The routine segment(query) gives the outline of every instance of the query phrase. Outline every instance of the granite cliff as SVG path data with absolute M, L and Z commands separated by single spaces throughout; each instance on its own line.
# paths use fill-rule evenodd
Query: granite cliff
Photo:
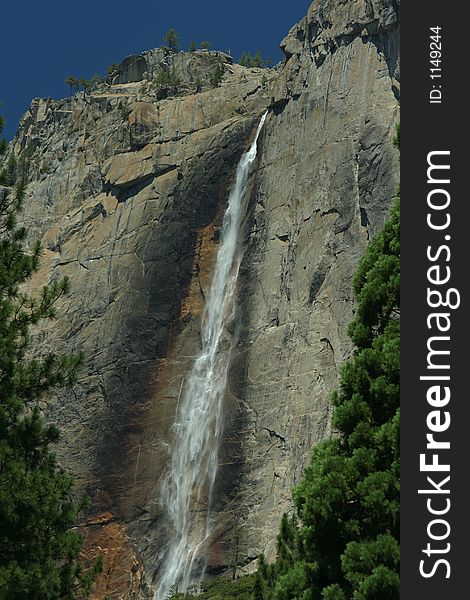
M 10 151 L 29 158 L 29 187 L 24 217 L 31 239 L 41 239 L 45 249 L 40 271 L 31 284 L 32 289 L 65 274 L 72 280 L 72 294 L 62 302 L 60 320 L 34 336 L 39 348 L 86 352 L 86 365 L 76 386 L 44 401 L 44 411 L 61 429 L 60 459 L 92 501 L 83 529 L 87 556 L 102 553 L 107 565 L 95 591 L 95 598 L 150 598 L 166 534 L 156 491 L 167 466 L 172 427 L 182 384 L 200 344 L 200 324 L 215 257 L 222 216 L 237 162 L 252 138 L 262 112 L 269 110 L 250 184 L 249 204 L 243 225 L 244 256 L 238 281 L 237 304 L 238 342 L 231 362 L 224 409 L 226 420 L 215 499 L 218 526 L 211 543 L 207 573 L 222 572 L 230 562 L 235 539 L 241 539 L 241 572 L 252 570 L 260 551 L 273 559 L 280 516 L 291 508 L 291 488 L 299 479 L 314 444 L 331 433 L 329 397 L 337 382 L 338 367 L 352 350 L 345 330 L 354 310 L 350 279 L 369 239 L 382 226 L 398 183 L 398 158 L 391 142 L 398 115 L 399 73 L 399 2 L 395 0 L 314 0 L 305 18 L 281 41 L 286 61 L 276 69 L 248 69 L 232 63 L 230 56 L 217 52 L 174 53 L 162 48 L 127 58 L 116 71 L 89 91 L 63 100 L 35 99 L 22 120 Z M 216 69 L 223 69 L 222 81 L 215 87 L 211 79 Z

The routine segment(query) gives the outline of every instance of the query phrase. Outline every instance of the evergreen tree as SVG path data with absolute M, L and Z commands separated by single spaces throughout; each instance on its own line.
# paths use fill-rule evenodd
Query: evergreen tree
M 257 50 L 252 60 L 252 65 L 253 67 L 262 68 L 264 65 L 264 59 L 263 59 L 259 50 Z
M 164 38 L 164 42 L 167 47 L 176 52 L 179 51 L 180 45 L 179 37 L 176 32 L 173 28 L 170 28 L 165 34 Z
M 111 75 L 117 72 L 119 64 L 113 63 L 107 67 L 107 74 L 110 75 Z
M 167 97 L 171 95 L 176 95 L 180 84 L 180 79 L 177 74 L 174 66 L 170 69 L 165 69 L 165 68 L 160 71 L 155 79 L 155 83 L 157 87 L 157 98 L 162 99 Z
M 248 67 L 252 67 L 253 65 L 253 58 L 249 52 L 243 51 L 242 55 L 240 59 L 240 63 L 238 63 L 242 66 Z
M 195 41 L 194 40 L 190 42 L 189 48 L 189 52 L 195 52 L 197 48 L 197 45 Z
M 235 526 L 230 533 L 230 552 L 228 556 L 228 564 L 232 573 L 232 580 L 234 581 L 237 576 L 237 570 L 241 565 L 241 561 L 247 550 L 245 540 L 245 535 L 241 526 Z
M 212 72 L 210 76 L 210 82 L 213 88 L 218 87 L 223 77 L 224 72 L 224 68 L 220 60 L 219 59 L 216 66 Z
M 303 479 L 294 491 L 294 498 L 300 525 L 286 515 L 282 520 L 278 543 L 278 557 L 275 565 L 260 564 L 255 600 L 350 600 L 397 600 L 399 596 L 399 293 L 399 205 L 397 201 L 382 232 L 372 240 L 354 277 L 354 291 L 358 301 L 355 317 L 349 328 L 349 334 L 356 347 L 355 357 L 343 366 L 339 388 L 333 397 L 334 406 L 333 425 L 342 434 L 318 445 Z
M 90 81 L 90 89 L 94 89 L 99 83 L 101 79 L 99 75 L 96 72 L 92 77 Z
M 211 47 L 211 43 L 208 41 L 201 41 L 200 44 L 200 48 L 204 50 L 209 50 Z
M 78 85 L 78 79 L 73 76 L 69 76 L 65 79 L 65 83 L 69 86 L 69 95 L 72 96 L 74 90 Z
M 44 319 L 54 319 L 57 301 L 68 291 L 69 283 L 65 277 L 42 289 L 38 297 L 33 297 L 22 291 L 22 286 L 38 268 L 41 249 L 38 243 L 28 252 L 25 246 L 26 230 L 17 225 L 17 216 L 22 206 L 25 190 L 24 180 L 10 181 L 10 187 L 0 188 L 0 508 L 0 600 L 71 600 L 86 595 L 100 564 L 85 572 L 78 558 L 81 546 L 81 537 L 72 530 L 79 508 L 72 499 L 72 481 L 59 465 L 51 447 L 58 439 L 58 429 L 45 424 L 38 402 L 53 387 L 73 384 L 82 356 L 58 356 L 48 353 L 39 358 L 32 355 L 29 331 L 31 326 L 37 326 Z
M 177 591 L 177 586 L 172 586 L 169 594 L 167 600 L 198 600 L 253 600 L 253 596 L 256 592 L 256 580 L 254 575 L 247 575 L 234 580 L 221 576 L 205 580 L 200 585 L 197 594 L 194 590 L 185 593 Z
M 82 76 L 79 80 L 79 86 L 82 87 L 85 92 L 88 92 L 92 84 L 91 81 L 83 77 Z
M 6 164 L 0 171 L 0 185 L 9 186 L 13 185 L 15 183 L 17 175 L 17 161 L 13 153 L 8 157 Z
M 250 68 L 262 68 L 264 65 L 264 60 L 259 50 L 258 49 L 253 57 L 250 52 L 243 51 L 242 55 L 240 59 L 240 65 Z

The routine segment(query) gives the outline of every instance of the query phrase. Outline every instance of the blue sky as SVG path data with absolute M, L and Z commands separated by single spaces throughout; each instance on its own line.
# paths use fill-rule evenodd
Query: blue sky
M 58 98 L 68 95 L 64 79 L 69 75 L 89 78 L 95 73 L 104 74 L 111 63 L 120 62 L 125 56 L 159 46 L 167 29 L 173 26 L 180 36 L 183 49 L 192 41 L 209 40 L 214 49 L 231 50 L 233 56 L 238 59 L 244 49 L 254 53 L 258 48 L 264 57 L 270 57 L 276 62 L 283 57 L 278 44 L 291 27 L 305 15 L 312 0 L 298 0 L 276 3 L 266 0 L 239 0 L 231 2 L 217 0 L 137 0 L 98 0 L 27 2 L 11 0 L 2 6 L 0 28 L 0 100 L 2 104 L 0 111 L 6 122 L 4 136 L 10 139 L 16 131 L 19 119 L 34 97 L 50 96 Z

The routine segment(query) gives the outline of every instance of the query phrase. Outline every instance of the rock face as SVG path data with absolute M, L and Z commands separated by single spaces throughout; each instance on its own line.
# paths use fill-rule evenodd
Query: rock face
M 252 216 L 247 228 L 247 249 L 239 282 L 242 334 L 232 372 L 232 431 L 235 483 L 230 509 L 245 535 L 247 559 L 263 551 L 270 560 L 275 557 L 275 536 L 282 513 L 291 510 L 291 488 L 297 483 L 310 456 L 312 446 L 330 433 L 330 395 L 337 383 L 338 368 L 352 350 L 346 329 L 353 316 L 352 277 L 369 238 L 380 229 L 397 188 L 398 156 L 391 143 L 398 116 L 397 94 L 398 20 L 397 3 L 391 1 L 357 2 L 320 0 L 313 3 L 304 21 L 293 27 L 281 44 L 288 60 L 273 84 L 273 96 L 252 201 Z
M 161 48 L 126 60 L 91 92 L 64 100 L 36 99 L 22 120 L 11 151 L 30 157 L 29 193 L 23 218 L 32 239 L 42 239 L 45 250 L 40 271 L 30 285 L 34 289 L 59 276 L 70 275 L 73 290 L 60 306 L 61 319 L 36 334 L 39 348 L 86 352 L 86 365 L 76 386 L 46 399 L 45 412 L 62 429 L 61 462 L 76 475 L 81 490 L 91 496 L 89 547 L 108 547 L 111 571 L 97 589 L 95 598 L 149 598 L 163 541 L 157 489 L 168 459 L 168 446 L 181 384 L 199 347 L 200 323 L 218 244 L 218 230 L 237 162 L 265 109 L 271 110 L 260 142 L 259 163 L 251 179 L 249 208 L 244 225 L 245 253 L 238 284 L 239 341 L 235 350 L 225 402 L 226 428 L 216 494 L 217 529 L 209 558 L 209 572 L 220 572 L 227 566 L 236 531 L 241 531 L 245 569 L 254 568 L 253 560 L 261 551 L 273 559 L 280 516 L 291 508 L 291 488 L 299 480 L 314 444 L 330 433 L 329 395 L 337 382 L 337 368 L 352 350 L 345 331 L 353 313 L 351 277 L 370 237 L 381 227 L 397 187 L 398 157 L 390 142 L 398 115 L 398 3 L 394 0 L 315 0 L 305 18 L 282 41 L 287 62 L 277 70 L 245 69 L 220 52 L 172 53 Z M 213 88 L 212 73 L 222 65 L 224 74 L 221 84 Z

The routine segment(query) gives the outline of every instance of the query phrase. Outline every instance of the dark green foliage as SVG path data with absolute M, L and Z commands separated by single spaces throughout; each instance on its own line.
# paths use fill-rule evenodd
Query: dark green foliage
M 383 333 L 391 318 L 399 315 L 399 289 L 400 281 L 399 258 L 400 249 L 399 230 L 399 207 L 397 203 L 392 212 L 392 217 L 386 224 L 383 231 L 374 240 L 370 245 L 356 273 L 354 280 L 354 291 L 358 299 L 358 304 L 355 317 L 349 328 L 349 333 L 353 341 L 358 347 L 363 348 L 370 346 L 374 338 Z
M 155 84 L 160 87 L 165 86 L 169 84 L 171 78 L 169 70 L 164 69 L 160 71 L 155 79 Z
M 171 95 L 176 95 L 180 84 L 180 80 L 178 76 L 174 67 L 170 69 L 162 69 L 157 76 L 155 80 L 155 83 L 157 87 L 157 98 L 162 99 L 167 97 Z
M 26 182 L 29 174 L 29 163 L 32 153 L 32 149 L 29 145 L 23 151 L 18 161 L 12 152 L 5 164 L 0 170 L 0 185 L 9 187 Z
M 176 32 L 173 28 L 170 28 L 165 34 L 164 38 L 164 42 L 167 47 L 176 52 L 179 51 L 180 46 L 180 42 L 179 37 Z
M 294 499 L 300 524 L 284 515 L 278 539 L 278 557 L 275 565 L 267 565 L 261 560 L 254 591 L 254 600 L 399 600 L 399 345 L 400 339 L 399 298 L 399 205 L 397 201 L 382 232 L 372 240 L 354 277 L 354 289 L 357 299 L 357 311 L 348 331 L 356 347 L 355 357 L 343 366 L 339 388 L 333 397 L 334 406 L 333 425 L 342 434 L 318 445 L 303 479 L 294 491 Z
M 98 84 L 101 78 L 98 74 L 94 74 L 90 80 L 84 77 L 79 78 L 71 76 L 66 78 L 65 82 L 69 87 L 69 96 L 75 91 L 80 91 L 82 88 L 84 92 L 88 92 Z M 110 76 L 116 72 L 118 66 L 115 64 L 108 66 L 107 72 Z
M 16 174 L 16 179 L 15 183 L 23 182 L 27 184 L 29 173 L 29 168 L 31 159 L 34 151 L 32 146 L 27 146 L 22 152 L 19 158 L 17 163 Z
M 251 54 L 248 52 L 244 51 L 240 59 L 240 65 L 247 67 L 251 67 L 252 65 L 252 59 L 253 61 Z
M 168 600 L 194 600 L 195 597 L 198 600 L 252 600 L 256 583 L 256 579 L 255 575 L 248 575 L 235 580 L 232 580 L 225 577 L 218 577 L 211 580 L 205 581 L 201 584 L 202 592 L 196 596 L 189 593 L 184 594 L 173 591 Z
M 79 88 L 83 88 L 84 91 L 87 92 L 89 91 L 92 85 L 92 82 L 89 80 L 83 77 L 81 77 L 79 81 Z
M 99 83 L 101 79 L 99 75 L 100 74 L 95 73 L 91 78 L 90 83 L 92 88 L 93 88 Z
M 208 41 L 201 41 L 200 44 L 200 48 L 205 50 L 209 50 L 211 47 L 211 43 Z
M 253 66 L 255 67 L 262 68 L 264 65 L 264 59 L 263 59 L 259 50 L 257 50 L 253 58 Z
M 213 88 L 218 87 L 223 77 L 224 73 L 224 69 L 223 65 L 219 59 L 216 66 L 212 72 L 210 76 L 210 82 Z
M 0 171 L 0 185 L 7 186 L 11 186 L 15 184 L 17 179 L 17 161 L 14 155 L 12 153 L 8 159 L 6 163 Z
M 240 65 L 251 68 L 262 68 L 264 65 L 264 61 L 259 50 L 258 49 L 253 57 L 250 52 L 243 51 L 240 61 Z
M 107 69 L 107 74 L 110 75 L 111 75 L 117 72 L 119 65 L 115 63 L 110 64 Z
M 191 41 L 188 48 L 189 52 L 195 52 L 197 48 L 197 45 L 195 41 Z
M 79 81 L 76 77 L 72 76 L 68 76 L 65 80 L 65 82 L 69 87 L 69 95 L 71 96 L 73 93 L 74 89 L 78 87 L 79 83 Z
M 37 326 L 43 319 L 54 319 L 58 300 L 68 291 L 69 283 L 65 277 L 42 289 L 38 297 L 31 297 L 20 288 L 38 268 L 41 249 L 38 243 L 28 252 L 25 248 L 26 230 L 17 226 L 17 216 L 22 206 L 25 189 L 24 180 L 20 179 L 14 187 L 0 189 L 0 507 L 0 600 L 70 600 L 84 596 L 89 589 L 96 573 L 102 566 L 98 563 L 86 573 L 78 559 L 81 545 L 81 537 L 71 530 L 80 509 L 72 500 L 72 481 L 59 466 L 50 446 L 58 440 L 58 431 L 44 422 L 38 403 L 51 388 L 73 384 L 82 356 L 58 356 L 48 353 L 36 358 L 31 352 L 29 331 L 31 326 Z

